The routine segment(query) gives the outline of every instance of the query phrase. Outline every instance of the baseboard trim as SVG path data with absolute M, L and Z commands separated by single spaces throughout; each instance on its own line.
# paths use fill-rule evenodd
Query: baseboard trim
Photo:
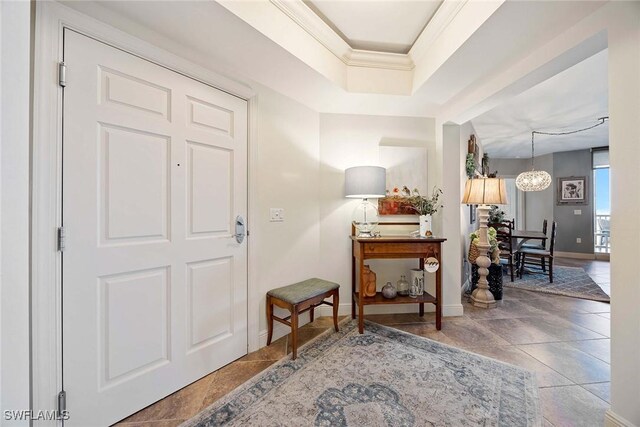
M 596 255 L 593 253 L 585 253 L 567 252 L 555 251 L 554 253 L 554 257 L 562 257 L 576 259 L 585 259 L 592 260 L 596 259 Z
M 635 427 L 635 425 L 629 421 L 622 417 L 616 414 L 610 409 L 608 409 L 605 414 L 605 418 L 604 423 L 605 427 Z
M 456 317 L 463 316 L 464 312 L 464 309 L 462 304 L 452 304 L 450 305 L 444 305 L 443 308 L 443 317 Z

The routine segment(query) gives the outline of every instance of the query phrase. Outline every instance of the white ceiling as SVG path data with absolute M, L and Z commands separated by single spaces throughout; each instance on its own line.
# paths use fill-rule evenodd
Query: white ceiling
M 532 130 L 551 132 L 563 132 L 586 127 L 596 123 L 598 118 L 608 115 L 608 93 L 607 50 L 604 50 L 515 97 L 511 100 L 473 119 L 472 123 L 478 137 L 482 142 L 484 150 L 493 158 L 526 158 L 531 156 L 531 134 Z M 535 156 L 556 152 L 577 150 L 608 145 L 608 124 L 572 135 L 558 136 L 535 135 Z
M 335 0 L 309 0 L 304 2 L 353 48 L 357 49 L 396 53 L 407 53 L 442 3 L 442 0 L 403 1 Z
M 438 68 L 422 87 L 411 96 L 349 92 L 333 82 L 226 9 L 214 1 L 64 1 L 67 5 L 213 71 L 253 86 L 262 85 L 281 93 L 319 112 L 331 113 L 426 117 L 436 117 L 443 104 L 466 94 L 474 83 L 482 83 L 483 78 L 497 69 L 507 69 L 525 53 L 537 48 L 597 8 L 598 2 L 580 2 L 577 8 L 575 2 L 506 1 L 481 28 Z

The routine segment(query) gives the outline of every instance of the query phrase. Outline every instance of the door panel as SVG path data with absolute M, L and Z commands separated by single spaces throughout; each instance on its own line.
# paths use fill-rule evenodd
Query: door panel
M 228 149 L 189 141 L 187 144 L 188 148 L 187 162 L 188 194 L 188 213 L 189 237 L 198 237 L 215 234 L 229 234 L 231 221 L 233 215 L 231 199 L 234 193 L 232 185 L 233 181 L 233 151 Z M 226 210 L 220 209 L 220 205 L 230 207 Z
M 66 232 L 66 248 L 63 254 L 63 380 L 71 417 L 66 423 L 72 426 L 99 426 L 112 424 L 247 353 L 247 249 L 233 239 L 235 215 L 247 216 L 247 102 L 72 31 L 65 30 L 65 60 L 68 68 L 64 99 L 63 152 L 63 222 Z

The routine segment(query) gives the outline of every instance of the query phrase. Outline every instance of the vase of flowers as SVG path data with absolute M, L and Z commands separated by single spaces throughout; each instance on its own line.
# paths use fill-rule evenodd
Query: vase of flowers
M 438 211 L 438 209 L 443 206 L 438 203 L 440 195 L 442 194 L 442 190 L 434 186 L 431 197 L 428 198 L 420 195 L 418 190 L 414 189 L 410 198 L 409 197 L 409 202 L 412 208 L 419 216 L 420 236 L 424 237 L 428 237 L 432 236 L 432 215 Z

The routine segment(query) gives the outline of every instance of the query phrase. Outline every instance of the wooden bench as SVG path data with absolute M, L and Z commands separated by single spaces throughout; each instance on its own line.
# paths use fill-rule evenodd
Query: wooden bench
M 314 310 L 317 306 L 325 304 L 333 307 L 333 317 L 335 330 L 338 331 L 338 321 L 337 317 L 339 304 L 339 284 L 316 278 L 312 278 L 301 282 L 271 290 L 267 294 L 266 308 L 268 325 L 268 334 L 267 345 L 271 344 L 273 332 L 273 321 L 275 320 L 291 327 L 293 360 L 297 358 L 297 340 L 298 318 L 299 314 L 310 311 L 310 321 L 313 322 L 314 318 Z M 273 305 L 289 310 L 291 314 L 285 318 L 279 318 L 273 314 Z M 329 297 L 333 297 L 332 303 L 323 300 Z

